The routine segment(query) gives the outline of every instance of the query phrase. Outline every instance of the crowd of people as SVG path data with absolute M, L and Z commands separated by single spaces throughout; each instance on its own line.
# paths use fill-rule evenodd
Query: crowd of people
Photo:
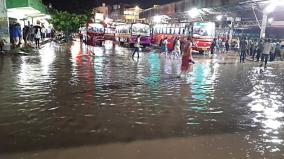
M 55 31 L 54 29 L 50 27 L 46 27 L 38 21 L 36 25 L 25 25 L 22 29 L 20 24 L 15 22 L 14 23 L 10 25 L 10 37 L 11 43 L 13 48 L 20 47 L 21 47 L 22 43 L 22 41 L 24 42 L 24 46 L 27 47 L 28 46 L 33 47 L 32 44 L 36 44 L 33 46 L 37 49 L 41 48 L 40 47 L 40 41 L 44 41 L 47 38 L 54 38 L 55 36 Z
M 284 59 L 284 49 L 281 45 L 281 41 L 277 40 L 265 39 L 259 39 L 249 40 L 245 37 L 242 37 L 238 43 L 229 43 L 229 40 L 224 40 L 220 41 L 215 38 L 211 43 L 210 50 L 211 54 L 217 53 L 228 53 L 230 50 L 238 52 L 240 57 L 240 63 L 244 63 L 249 55 L 252 61 L 259 62 L 261 59 L 261 66 L 267 67 L 267 61 L 273 61 L 277 59 L 282 60 Z M 192 37 L 190 36 L 186 39 L 181 40 L 181 38 L 177 36 L 174 40 L 173 44 L 173 48 L 171 48 L 171 52 L 169 52 L 168 43 L 168 37 L 163 38 L 160 42 L 160 53 L 167 55 L 170 53 L 174 56 L 181 56 L 182 61 L 181 70 L 181 75 L 186 75 L 190 64 L 194 64 L 195 63 L 193 59 L 192 53 L 193 41 Z M 137 40 L 134 46 L 135 46 L 134 53 L 133 51 L 132 58 L 137 53 L 139 59 L 139 51 L 141 46 L 140 43 L 140 36 L 138 36 Z
M 283 49 L 281 45 L 281 41 L 277 40 L 267 39 L 263 39 L 249 40 L 245 37 L 242 37 L 240 41 L 240 62 L 243 63 L 245 62 L 247 56 L 251 56 L 251 60 L 259 62 L 261 59 L 262 64 L 261 65 L 262 67 L 264 62 L 265 69 L 267 66 L 267 62 L 270 61 L 275 61 L 276 59 L 283 60 Z
M 231 48 L 231 50 L 239 53 L 240 57 L 240 63 L 245 63 L 246 60 L 248 56 L 250 56 L 252 61 L 254 61 L 259 62 L 261 59 L 262 64 L 260 65 L 263 66 L 263 62 L 266 69 L 267 65 L 268 60 L 269 61 L 273 61 L 278 59 L 280 60 L 284 60 L 284 49 L 282 45 L 281 47 L 281 41 L 279 40 L 263 39 L 252 39 L 250 40 L 243 36 L 239 42 L 235 41 L 231 42 L 231 45 L 228 40 L 220 40 L 216 38 L 215 38 L 211 44 L 210 49 L 211 54 L 213 54 L 217 52 L 223 53 L 228 52 Z
M 192 37 L 190 35 L 188 38 L 184 39 L 181 41 L 180 37 L 176 36 L 173 43 L 173 48 L 171 48 L 171 54 L 174 56 L 178 57 L 182 56 L 181 61 L 182 59 L 181 70 L 181 76 L 186 76 L 189 70 L 189 68 L 190 64 L 194 64 L 195 63 L 193 59 L 192 53 L 193 41 Z M 168 44 L 168 38 L 166 37 L 160 41 L 160 50 L 161 54 L 163 54 L 168 55 L 169 51 Z M 140 44 L 141 39 L 140 41 L 141 36 L 139 35 L 138 34 L 136 42 L 134 46 L 134 51 L 132 55 L 132 57 L 133 59 L 136 53 L 137 53 L 137 57 L 139 58 L 139 52 L 142 46 Z

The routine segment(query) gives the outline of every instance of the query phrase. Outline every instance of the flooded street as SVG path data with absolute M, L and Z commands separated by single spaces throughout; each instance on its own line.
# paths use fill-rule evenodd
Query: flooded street
M 131 58 L 132 50 L 107 43 L 104 47 L 88 48 L 78 42 L 69 47 L 63 47 L 53 43 L 46 44 L 38 53 L 31 56 L 0 56 L 0 158 L 61 158 L 101 158 L 106 159 L 113 158 L 130 159 L 139 158 L 156 158 L 225 159 L 279 159 L 284 158 L 284 62 L 277 62 L 269 63 L 267 69 L 263 70 L 259 67 L 259 63 L 249 61 L 244 64 L 239 64 L 239 57 L 235 54 L 216 55 L 212 58 L 201 55 L 195 55 L 196 64 L 190 66 L 190 72 L 187 78 L 179 78 L 181 60 L 160 55 L 156 49 L 146 49 L 140 55 L 140 60 Z

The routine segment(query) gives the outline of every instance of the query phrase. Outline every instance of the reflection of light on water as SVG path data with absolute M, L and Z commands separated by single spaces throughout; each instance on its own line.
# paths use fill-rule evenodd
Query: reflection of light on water
M 54 61 L 56 57 L 55 51 L 54 47 L 44 47 L 41 51 L 40 53 L 41 61 L 42 68 L 43 74 L 48 74 L 49 70 L 50 70 L 50 66 Z
M 19 83 L 20 85 L 24 85 L 30 80 L 28 79 L 32 77 L 28 75 L 30 74 L 28 73 L 32 73 L 29 71 L 29 69 L 24 59 L 26 58 L 24 56 L 23 61 L 21 65 L 19 77 Z
M 248 96 L 253 100 L 247 105 L 250 107 L 251 111 L 255 113 L 255 117 L 253 119 L 255 123 L 260 123 L 264 129 L 262 129 L 263 134 L 264 142 L 268 143 L 277 144 L 282 144 L 284 139 L 280 139 L 278 130 L 283 127 L 283 123 L 280 119 L 284 117 L 284 113 L 280 110 L 284 104 L 282 100 L 283 93 L 276 83 L 273 80 L 276 76 L 269 70 L 260 75 L 257 73 L 259 68 L 254 68 L 249 78 L 253 86 L 253 90 Z M 270 147 L 270 152 L 276 152 L 278 148 L 276 147 Z
M 161 67 L 159 55 L 155 54 L 152 54 L 148 56 L 148 61 L 150 65 L 150 75 L 144 79 L 146 84 L 152 87 L 156 87 L 159 86 L 159 82 L 158 82 L 160 79 L 160 71 Z
M 214 99 L 214 97 L 212 97 L 212 95 L 214 91 L 214 82 L 216 78 L 216 75 L 218 71 L 219 64 L 215 63 L 211 67 L 210 63 L 200 63 L 195 65 L 194 64 L 194 69 L 191 76 L 188 79 L 191 84 L 192 90 L 193 95 L 191 96 L 195 99 L 199 101 L 203 101 L 210 102 L 209 99 Z
M 48 78 L 53 73 L 49 71 L 52 69 L 51 68 L 51 64 L 54 62 L 56 55 L 53 47 L 45 47 L 40 50 L 40 58 L 34 57 L 22 57 L 22 62 L 20 70 L 21 73 L 19 75 L 19 84 L 23 86 L 25 86 L 26 89 L 31 89 L 28 87 L 34 85 L 33 81 L 34 82 L 38 82 L 36 81 L 40 80 L 42 81 Z M 26 62 L 28 61 L 32 61 L 32 63 Z M 35 66 L 35 65 L 41 65 L 36 67 Z M 33 89 L 37 88 L 35 87 L 31 88 Z

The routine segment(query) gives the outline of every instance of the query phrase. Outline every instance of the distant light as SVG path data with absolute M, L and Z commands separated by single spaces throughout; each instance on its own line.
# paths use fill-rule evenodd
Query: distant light
M 221 21 L 223 17 L 222 15 L 218 15 L 217 17 L 216 15 L 216 19 L 219 21 Z
M 271 3 L 271 4 L 267 6 L 264 10 L 264 13 L 268 13 L 266 14 L 271 13 L 276 9 L 276 3 Z
M 192 8 L 189 12 L 188 10 L 188 13 L 191 18 L 195 18 L 200 15 L 200 10 L 196 8 Z
M 269 3 L 270 5 L 273 4 L 276 6 L 278 6 L 283 5 L 284 1 L 284 0 L 270 0 Z
M 135 10 L 139 10 L 140 9 L 139 6 L 135 6 Z
M 160 23 L 162 20 L 162 16 L 158 15 L 156 15 L 156 17 L 155 15 L 153 19 L 155 23 Z
M 268 24 L 269 22 L 270 24 L 275 20 L 273 18 L 269 18 L 268 20 Z

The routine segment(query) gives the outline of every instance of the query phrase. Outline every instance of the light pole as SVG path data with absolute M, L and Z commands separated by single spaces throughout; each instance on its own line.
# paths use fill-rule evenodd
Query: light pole
M 261 27 L 260 38 L 265 38 L 266 35 L 265 35 L 268 19 L 268 15 L 274 11 L 278 5 L 282 4 L 284 1 L 284 0 L 271 0 L 269 5 L 267 6 L 266 7 L 263 12 L 262 24 Z

